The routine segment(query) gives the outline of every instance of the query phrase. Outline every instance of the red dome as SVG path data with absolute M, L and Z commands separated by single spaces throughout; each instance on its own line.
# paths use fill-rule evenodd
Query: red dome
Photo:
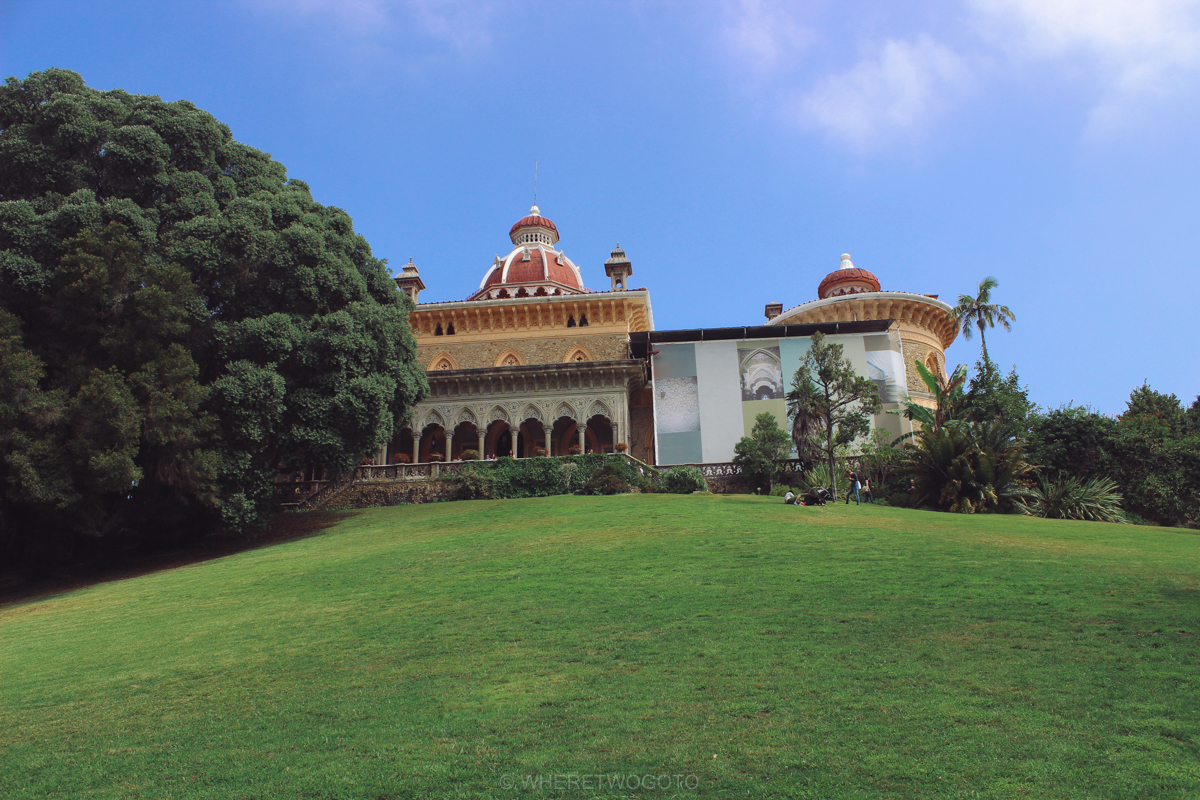
M 554 222 L 548 218 L 540 216 L 528 215 L 517 221 L 510 229 L 510 237 L 522 228 L 539 226 L 547 228 L 558 234 L 557 228 Z
M 568 259 L 552 250 L 544 250 L 540 247 L 532 246 L 527 248 L 517 249 L 502 263 L 490 270 L 480 289 L 502 284 L 524 284 L 551 281 L 580 291 L 584 289 L 576 270 L 572 268 Z M 527 251 L 529 260 L 524 260 Z M 558 263 L 560 257 L 563 263 Z
M 518 232 L 523 229 L 538 228 L 548 229 L 552 234 L 551 241 L 539 240 L 550 245 L 556 243 L 560 237 L 555 223 L 548 218 L 541 216 L 538 208 L 535 204 L 531 209 L 531 213 L 517 221 L 510 229 L 510 239 L 515 244 L 526 243 L 531 240 L 538 241 L 537 237 L 526 237 L 525 242 L 518 241 Z
M 818 297 L 822 299 L 833 295 L 863 292 L 867 291 L 876 292 L 880 291 L 880 284 L 875 275 L 866 270 L 857 268 L 839 269 L 827 275 L 820 283 L 818 289 Z M 840 288 L 844 288 L 848 291 L 836 291 Z

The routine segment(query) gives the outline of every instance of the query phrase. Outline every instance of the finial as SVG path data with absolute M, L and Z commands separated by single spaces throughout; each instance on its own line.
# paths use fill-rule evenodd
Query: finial
M 540 212 L 538 207 L 536 204 L 531 207 L 530 215 L 535 216 L 540 216 Z
M 839 269 L 853 269 L 854 266 L 851 260 L 851 256 L 844 252 L 841 256 L 841 261 Z

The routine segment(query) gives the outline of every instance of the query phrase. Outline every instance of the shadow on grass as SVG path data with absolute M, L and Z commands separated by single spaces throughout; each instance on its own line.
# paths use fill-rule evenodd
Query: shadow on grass
M 189 543 L 173 543 L 158 549 L 125 552 L 96 561 L 78 561 L 63 565 L 47 578 L 23 581 L 17 573 L 0 573 L 0 606 L 37 599 L 103 583 L 121 580 L 216 559 L 317 534 L 354 515 L 353 511 L 319 511 L 303 513 L 281 513 L 273 516 L 266 527 L 252 534 L 240 534 L 221 529 Z

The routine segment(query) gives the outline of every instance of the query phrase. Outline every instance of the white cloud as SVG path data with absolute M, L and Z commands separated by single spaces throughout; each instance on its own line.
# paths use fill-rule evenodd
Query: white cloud
M 1011 55 L 1018 65 L 1059 68 L 1067 76 L 1085 79 L 1096 93 L 1089 126 L 1092 133 L 1120 126 L 1151 104 L 1158 102 L 1195 83 L 1200 70 L 1200 2 L 1196 0 L 969 0 L 983 37 Z
M 789 6 L 776 0 L 733 0 L 725 4 L 726 20 L 723 32 L 728 43 L 743 63 L 756 73 L 769 72 L 794 61 L 795 57 L 812 42 L 813 32 L 796 20 Z
M 913 41 L 887 41 L 876 56 L 863 60 L 846 72 L 821 78 L 798 102 L 801 123 L 821 128 L 833 138 L 842 140 L 859 149 L 866 149 L 922 131 L 937 117 L 947 104 L 961 93 L 969 78 L 965 62 L 952 51 L 927 36 Z

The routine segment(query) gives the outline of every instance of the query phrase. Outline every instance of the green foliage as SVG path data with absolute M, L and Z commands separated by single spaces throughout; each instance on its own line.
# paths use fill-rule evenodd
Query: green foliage
M 455 500 L 490 499 L 495 498 L 495 487 L 496 479 L 492 470 L 462 469 L 454 476 L 455 491 L 453 496 Z
M 994 421 L 990 423 L 964 423 L 922 429 L 908 449 L 907 456 L 899 471 L 902 476 L 914 480 L 916 489 L 913 505 L 929 505 L 945 511 L 964 513 L 978 513 L 992 511 L 1012 511 L 1028 491 L 1026 484 L 1033 469 L 1023 458 L 1021 441 L 1013 436 L 1003 423 Z
M 601 484 L 588 485 L 602 471 L 613 479 L 603 481 L 606 486 L 622 483 L 628 492 L 632 486 L 648 491 L 653 485 L 652 479 L 644 476 L 624 458 L 605 454 L 584 455 L 552 458 L 516 459 L 504 457 L 491 461 L 473 462 L 458 471 L 452 479 L 457 483 L 455 495 L 456 499 L 471 499 L 482 498 L 509 499 L 551 496 L 576 492 L 593 493 Z
M 188 102 L 92 90 L 72 71 L 50 70 L 0 86 L 0 314 L 6 375 L 0 387 L 0 414 L 8 414 L 0 455 L 0 527 L 21 532 L 8 543 L 18 551 L 38 551 L 37 537 L 126 534 L 153 538 L 166 529 L 193 529 L 220 520 L 237 528 L 260 520 L 269 508 L 276 469 L 345 471 L 389 437 L 428 388 L 407 321 L 411 305 L 343 211 L 314 202 L 307 187 L 266 154 L 232 140 L 230 129 Z
M 980 332 L 983 362 L 989 361 L 986 346 L 985 329 L 994 327 L 998 324 L 1006 331 L 1011 330 L 1011 322 L 1015 320 L 1015 314 L 1006 306 L 991 303 L 991 292 L 999 285 L 995 277 L 987 277 L 980 282 L 976 296 L 960 295 L 956 306 L 950 313 L 951 318 L 961 329 L 965 339 L 970 340 L 973 334 L 973 327 L 977 327 Z
M 593 474 L 582 487 L 582 493 L 588 495 L 610 495 L 628 493 L 633 488 L 621 470 L 612 464 L 608 464 Z
M 1160 525 L 1200 527 L 1200 433 L 1193 429 L 1188 415 L 1175 395 L 1161 394 L 1145 385 L 1132 391 L 1126 412 L 1117 418 L 1103 416 L 1086 407 L 1067 406 L 1030 419 L 1030 456 L 1050 482 L 1073 476 L 1084 482 L 1090 479 L 1112 479 L 1119 489 L 1128 516 Z
M 744 437 L 735 444 L 732 462 L 739 467 L 741 474 L 747 477 L 759 488 L 769 490 L 778 471 L 779 462 L 787 459 L 790 454 L 790 441 L 788 435 L 780 428 L 773 414 L 764 412 L 757 415 L 750 435 Z
M 834 483 L 827 463 L 818 462 L 812 464 L 801 473 L 799 484 L 796 490 L 797 494 L 804 495 L 811 491 L 823 488 L 828 489 Z
M 658 490 L 665 493 L 688 494 L 699 491 L 708 491 L 708 487 L 703 474 L 698 468 L 687 465 L 680 465 L 661 472 L 657 486 Z
M 966 416 L 977 421 L 999 420 L 1009 425 L 1014 432 L 1027 432 L 1029 417 L 1037 412 L 1037 405 L 1028 399 L 1028 387 L 1021 387 L 1015 365 L 1006 376 L 1001 374 L 996 365 L 988 359 L 981 359 L 977 364 L 964 399 L 967 409 Z
M 820 437 L 820 447 L 831 476 L 835 475 L 835 452 L 838 447 L 847 445 L 870 430 L 870 416 L 880 411 L 882 406 L 877 387 L 870 379 L 859 376 L 850 360 L 843 358 L 843 345 L 827 344 L 823 333 L 815 333 L 802 365 L 795 373 L 791 389 L 786 396 L 790 413 L 794 419 L 817 421 L 806 426 L 806 432 L 797 446 L 799 452 L 810 451 L 816 443 L 812 437 Z M 836 499 L 836 480 L 830 482 L 829 489 Z
M 464 461 L 470 461 L 479 460 L 480 455 L 478 450 L 472 449 L 464 449 L 460 455 L 460 459 Z
M 1073 475 L 1055 480 L 1042 480 L 1019 505 L 1020 509 L 1033 516 L 1054 519 L 1066 519 L 1122 523 L 1126 521 L 1121 509 L 1122 498 L 1114 481 L 1107 478 L 1093 478 L 1083 482 Z

